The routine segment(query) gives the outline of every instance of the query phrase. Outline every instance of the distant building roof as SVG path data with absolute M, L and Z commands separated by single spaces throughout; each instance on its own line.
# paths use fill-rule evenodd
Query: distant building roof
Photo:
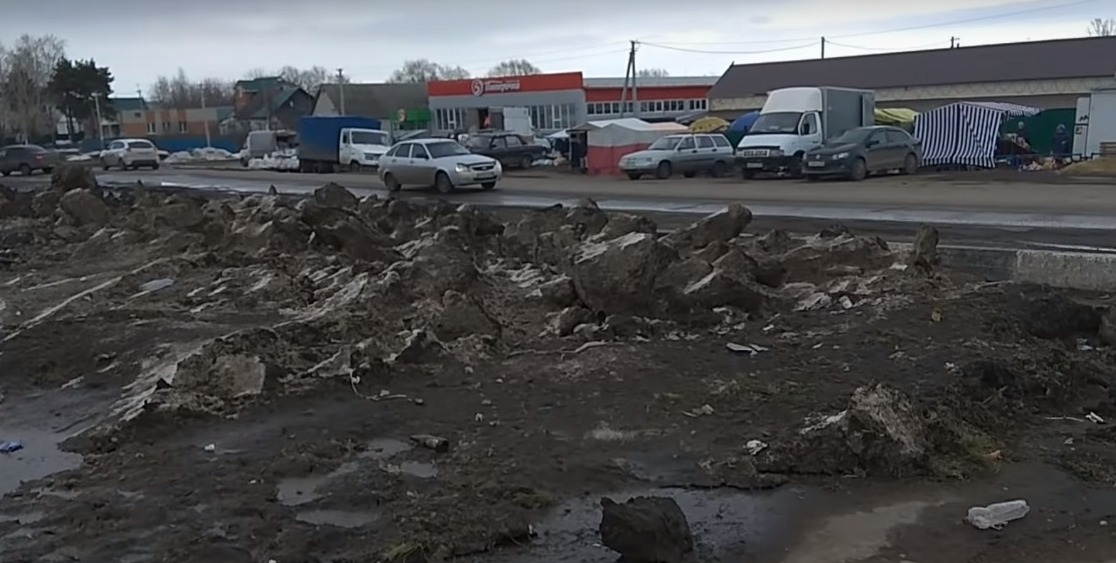
M 141 97 L 111 97 L 107 100 L 113 108 L 118 112 L 127 111 L 143 111 L 148 109 L 149 107 L 146 101 Z
M 763 95 L 774 89 L 801 86 L 830 86 L 872 89 L 1033 80 L 1108 77 L 1116 76 L 1116 37 L 1083 38 L 991 45 L 932 50 L 768 63 L 732 65 L 709 91 L 709 98 L 730 98 Z
M 274 77 L 262 77 L 251 79 L 240 80 L 235 83 L 235 88 L 241 90 L 248 92 L 258 92 L 276 89 L 276 88 L 294 86 L 280 77 L 276 76 Z
M 429 107 L 426 85 L 422 83 L 413 84 L 407 83 L 399 84 L 372 83 L 368 84 L 343 84 L 345 113 L 359 116 L 383 119 L 393 116 L 400 109 L 409 110 Z M 341 87 L 337 84 L 322 84 L 317 96 L 327 96 L 337 110 L 341 112 Z
M 298 93 L 303 92 L 305 96 L 310 96 L 300 87 L 279 82 L 276 88 L 268 90 L 262 90 L 253 95 L 248 103 L 235 113 L 237 118 L 243 120 L 266 119 L 279 109 Z
M 665 77 L 637 77 L 636 87 L 675 87 L 698 86 L 712 86 L 721 78 L 717 76 L 669 76 Z M 584 88 L 624 88 L 625 78 L 593 78 L 584 78 Z

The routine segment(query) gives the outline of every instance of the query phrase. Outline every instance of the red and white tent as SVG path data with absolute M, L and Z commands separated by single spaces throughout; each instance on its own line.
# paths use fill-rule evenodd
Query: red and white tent
M 645 149 L 656 140 L 666 135 L 688 132 L 687 127 L 677 123 L 650 123 L 637 118 L 622 118 L 606 120 L 591 121 L 570 129 L 571 133 L 584 133 L 587 138 L 587 173 L 592 174 L 621 174 L 618 164 L 622 157 L 633 152 Z

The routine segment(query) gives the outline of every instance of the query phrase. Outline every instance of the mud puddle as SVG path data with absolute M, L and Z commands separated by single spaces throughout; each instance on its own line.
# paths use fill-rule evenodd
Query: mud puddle
M 745 492 L 721 489 L 713 490 L 660 489 L 656 488 L 634 489 L 607 495 L 619 503 L 636 496 L 662 496 L 674 498 L 686 515 L 697 542 L 697 560 L 706 561 L 739 560 L 746 556 L 754 556 L 781 548 L 788 542 L 790 532 L 813 501 L 817 493 L 807 488 L 785 487 L 779 490 L 763 492 Z M 552 511 L 552 515 L 535 526 L 538 537 L 529 548 L 506 551 L 487 560 L 515 563 L 554 562 L 615 563 L 617 554 L 601 545 L 597 530 L 602 515 L 598 496 L 565 501 Z
M 404 441 L 387 438 L 381 438 L 369 441 L 364 452 L 358 455 L 356 460 L 343 463 L 336 469 L 326 474 L 282 479 L 277 486 L 277 500 L 285 506 L 300 507 L 328 497 L 322 490 L 332 481 L 361 470 L 380 470 L 422 479 L 431 479 L 437 477 L 437 468 L 431 463 L 412 461 L 388 462 L 391 458 L 413 450 L 414 446 Z M 296 520 L 317 525 L 329 525 L 347 528 L 358 528 L 375 522 L 379 517 L 378 513 L 366 511 L 330 509 L 304 509 L 296 512 Z
M 18 442 L 20 449 L 0 456 L 0 496 L 13 492 L 24 482 L 41 479 L 59 472 L 75 469 L 81 465 L 82 455 L 61 450 L 60 444 L 94 425 L 113 394 L 104 392 L 92 394 L 75 386 L 67 389 L 18 397 L 7 397 L 0 412 L 0 442 Z

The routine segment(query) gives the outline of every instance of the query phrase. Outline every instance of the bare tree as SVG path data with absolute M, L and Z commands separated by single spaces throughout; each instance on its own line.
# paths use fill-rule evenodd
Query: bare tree
M 661 68 L 645 68 L 637 71 L 637 77 L 652 77 L 657 78 L 666 77 L 670 76 L 669 72 L 665 69 Z
M 464 68 L 457 66 L 447 66 L 438 64 L 426 59 L 406 60 L 401 67 L 393 72 L 388 79 L 388 83 L 423 83 L 433 81 L 463 79 L 470 77 L 470 73 Z
M 47 90 L 55 65 L 65 54 L 65 43 L 53 35 L 35 36 L 24 34 L 6 52 L 3 74 L 0 78 L 0 97 L 6 101 L 12 127 L 25 141 L 54 129 L 54 112 Z
M 1088 28 L 1088 32 L 1090 36 L 1106 37 L 1116 35 L 1116 19 L 1110 18 L 1096 18 L 1090 21 Z
M 214 78 L 207 78 L 200 81 L 191 80 L 181 67 L 173 77 L 160 76 L 149 89 L 149 99 L 163 106 L 178 109 L 185 109 L 198 108 L 204 105 L 210 107 L 228 105 L 232 103 L 233 91 L 233 85 L 230 81 Z
M 332 73 L 322 66 L 313 66 L 309 68 L 302 69 L 292 66 L 285 66 L 278 71 L 277 75 L 284 80 L 291 83 L 299 86 L 312 94 L 316 94 L 319 87 L 324 83 L 338 83 L 338 78 L 336 73 Z M 346 77 L 341 77 L 342 82 L 347 83 L 348 81 Z
M 518 76 L 536 75 L 542 73 L 541 69 L 525 59 L 514 59 L 503 61 L 488 71 L 488 77 Z

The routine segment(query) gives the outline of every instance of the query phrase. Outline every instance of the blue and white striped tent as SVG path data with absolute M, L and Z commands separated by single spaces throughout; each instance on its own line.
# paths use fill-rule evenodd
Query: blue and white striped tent
M 916 118 L 914 126 L 914 136 L 922 141 L 924 165 L 955 164 L 991 168 L 995 167 L 995 157 L 1001 124 L 1005 117 L 1031 116 L 1040 113 L 1040 109 L 1013 104 L 996 102 L 957 102 L 919 114 Z

